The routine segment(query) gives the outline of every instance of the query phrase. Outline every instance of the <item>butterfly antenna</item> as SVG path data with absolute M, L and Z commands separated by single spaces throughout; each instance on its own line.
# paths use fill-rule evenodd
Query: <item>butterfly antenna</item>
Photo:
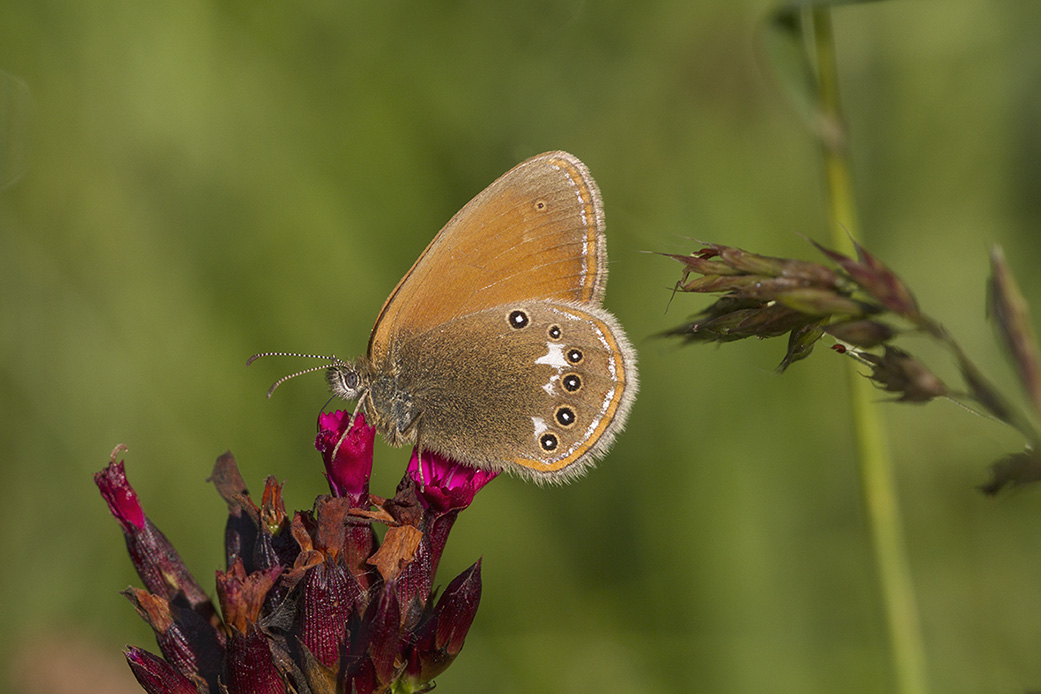
M 250 366 L 253 362 L 262 357 L 271 356 L 284 356 L 308 358 L 328 360 L 337 363 L 341 361 L 333 355 L 320 355 L 296 353 L 284 352 L 265 352 L 252 355 L 247 361 L 245 365 Z
M 267 397 L 270 398 L 278 387 L 283 383 L 298 376 L 318 371 L 327 369 L 329 365 L 321 365 L 319 366 L 311 367 L 282 377 L 275 382 L 269 389 L 267 393 Z
M 286 381 L 298 376 L 326 369 L 331 365 L 345 365 L 343 361 L 334 355 L 320 355 L 284 352 L 267 352 L 255 354 L 247 360 L 246 365 L 250 366 L 253 362 L 262 357 L 269 356 L 286 356 L 319 359 L 325 360 L 330 363 L 308 368 L 285 376 L 277 380 L 269 389 L 266 396 L 270 398 L 278 387 Z

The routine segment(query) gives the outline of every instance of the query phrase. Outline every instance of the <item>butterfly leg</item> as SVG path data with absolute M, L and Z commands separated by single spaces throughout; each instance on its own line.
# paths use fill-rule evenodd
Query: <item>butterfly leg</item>
M 417 463 L 419 474 L 419 491 L 422 493 L 425 489 L 425 484 L 423 472 L 422 457 L 422 435 L 421 437 L 422 422 L 421 418 L 416 424 L 417 437 L 416 435 L 417 444 L 416 442 Z
M 364 400 L 363 398 L 359 398 L 355 408 L 351 415 L 344 431 L 339 438 L 334 448 L 331 459 L 335 460 L 341 445 L 352 428 L 356 417 L 360 409 L 362 408 Z

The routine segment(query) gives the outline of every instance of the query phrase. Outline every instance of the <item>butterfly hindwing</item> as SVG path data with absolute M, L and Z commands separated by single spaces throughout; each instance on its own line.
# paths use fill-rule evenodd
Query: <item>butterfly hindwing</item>
M 431 330 L 403 338 L 390 356 L 396 372 L 409 375 L 402 389 L 412 394 L 415 411 L 422 413 L 418 431 L 422 447 L 481 467 L 510 470 L 535 480 L 566 479 L 584 471 L 624 425 L 638 384 L 634 354 L 613 317 L 603 309 L 572 303 L 545 301 L 522 301 L 503 305 L 453 320 Z

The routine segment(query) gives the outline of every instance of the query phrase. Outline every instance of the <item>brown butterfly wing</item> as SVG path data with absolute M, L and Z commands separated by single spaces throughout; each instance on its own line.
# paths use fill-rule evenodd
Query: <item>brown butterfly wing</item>
M 373 328 L 368 351 L 371 363 L 384 363 L 389 346 L 404 334 L 422 333 L 451 320 L 514 301 L 545 299 L 600 305 L 606 279 L 606 256 L 603 211 L 599 190 L 584 164 L 566 152 L 548 152 L 529 159 L 504 174 L 459 211 L 436 236 L 387 299 Z
M 538 390 L 537 417 L 532 417 L 536 433 L 515 451 L 510 469 L 538 481 L 567 481 L 583 473 L 609 449 L 615 437 L 624 427 L 638 388 L 636 353 L 614 316 L 602 308 L 539 302 L 531 305 L 531 330 L 547 335 L 555 325 L 562 329 L 559 338 L 550 337 L 541 344 L 545 352 L 536 362 L 540 373 L 549 375 Z M 546 437 L 554 443 L 551 449 L 546 444 Z
M 566 481 L 584 472 L 607 448 L 624 425 L 637 390 L 636 355 L 615 319 L 605 309 L 571 302 L 525 301 L 512 303 L 455 319 L 424 333 L 411 335 L 395 346 L 395 361 L 403 389 L 411 395 L 410 406 L 420 414 L 419 446 L 476 467 L 507 470 L 537 481 Z M 519 312 L 525 320 L 515 320 Z

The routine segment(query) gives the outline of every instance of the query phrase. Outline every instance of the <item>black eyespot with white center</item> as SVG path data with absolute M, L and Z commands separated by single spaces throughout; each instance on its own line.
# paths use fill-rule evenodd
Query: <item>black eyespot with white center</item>
M 567 351 L 566 356 L 567 360 L 572 364 L 578 364 L 582 362 L 584 358 L 584 354 L 581 350 L 576 348 L 573 348 Z
M 535 210 L 541 212 L 545 211 L 548 207 L 547 203 L 543 200 L 540 199 L 535 202 L 534 206 Z
M 539 437 L 539 443 L 542 449 L 547 452 L 552 452 L 559 446 L 559 439 L 555 434 L 549 433 L 545 433 Z
M 582 381 L 579 375 L 573 373 L 569 373 L 564 375 L 561 381 L 564 389 L 570 393 L 574 393 L 580 390 L 582 386 Z
M 524 329 L 529 323 L 529 318 L 527 313 L 522 310 L 513 310 L 508 317 L 508 321 L 510 326 L 515 329 Z
M 562 335 L 562 331 L 559 325 L 554 324 L 549 327 L 547 331 L 548 336 L 553 340 L 559 340 Z
M 566 428 L 573 426 L 576 420 L 576 415 L 573 409 L 567 406 L 560 406 L 555 410 L 554 418 L 559 425 Z

